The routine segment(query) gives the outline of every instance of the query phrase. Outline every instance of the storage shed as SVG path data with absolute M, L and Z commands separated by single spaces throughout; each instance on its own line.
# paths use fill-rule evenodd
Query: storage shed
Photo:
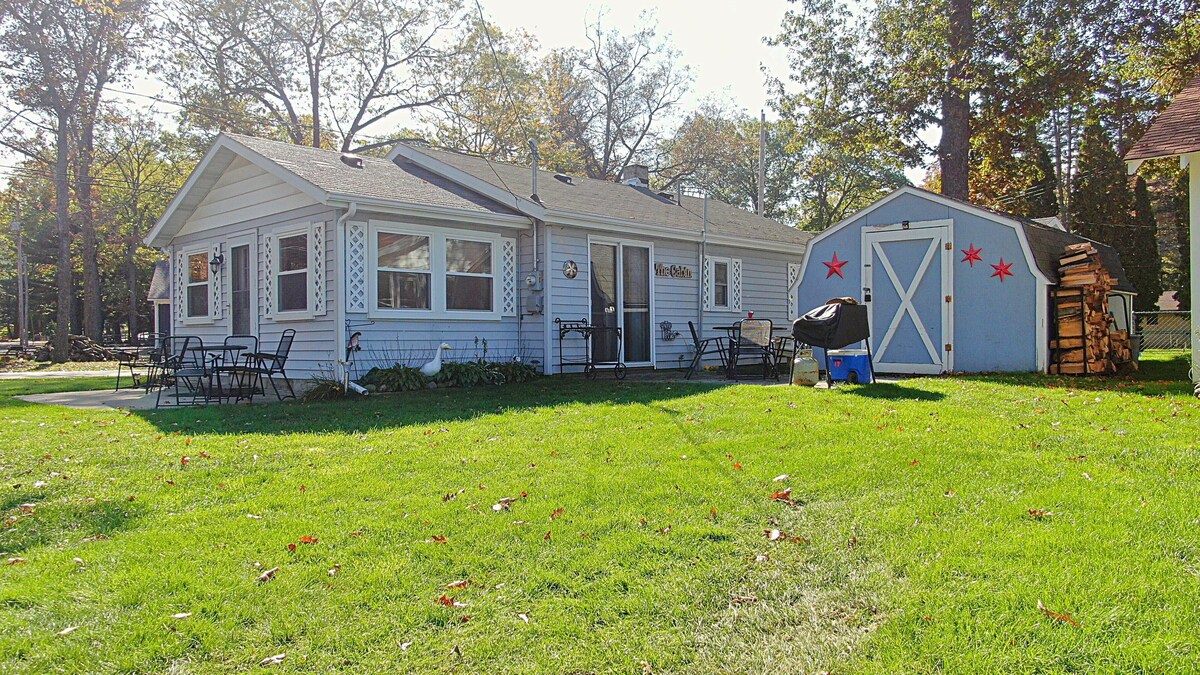
M 903 187 L 820 233 L 809 244 L 794 291 L 799 313 L 822 304 L 831 298 L 849 296 L 868 304 L 876 371 L 883 373 L 936 374 L 945 372 L 1046 371 L 1052 334 L 1048 297 L 1058 280 L 1058 259 L 1067 245 L 1088 240 L 1023 217 L 1000 213 L 913 187 Z M 1094 242 L 1116 284 L 1109 303 L 1118 329 L 1130 326 L 1133 290 L 1113 248 Z

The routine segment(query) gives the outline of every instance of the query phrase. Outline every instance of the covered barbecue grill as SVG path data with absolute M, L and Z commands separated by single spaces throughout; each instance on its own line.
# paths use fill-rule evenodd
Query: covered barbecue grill
M 830 364 L 830 350 L 837 350 L 862 341 L 866 346 L 867 359 L 870 366 L 870 381 L 874 382 L 874 366 L 870 346 L 870 335 L 867 306 L 859 304 L 851 304 L 844 300 L 835 300 L 811 310 L 793 322 L 793 336 L 798 344 L 802 343 L 823 349 L 827 382 L 832 383 Z

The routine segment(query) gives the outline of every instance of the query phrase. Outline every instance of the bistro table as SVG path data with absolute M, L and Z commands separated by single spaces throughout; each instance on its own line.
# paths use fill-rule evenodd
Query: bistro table
M 779 362 L 783 355 L 788 352 L 787 343 L 795 341 L 791 334 L 791 326 L 772 324 L 772 334 L 771 357 L 773 361 L 773 366 L 778 370 Z M 740 323 L 735 324 L 714 326 L 713 329 L 723 331 L 728 335 L 728 339 L 731 345 L 739 339 Z M 732 370 L 727 368 L 725 376 L 729 379 L 734 379 L 734 374 Z
M 229 344 L 225 345 L 201 346 L 188 346 L 187 351 L 199 354 L 202 361 L 201 366 L 208 376 L 207 389 L 204 394 L 206 398 L 220 400 L 226 393 L 221 384 L 220 377 L 221 367 L 225 362 L 227 355 L 231 356 L 231 360 L 236 361 L 239 353 L 247 349 L 246 345 Z

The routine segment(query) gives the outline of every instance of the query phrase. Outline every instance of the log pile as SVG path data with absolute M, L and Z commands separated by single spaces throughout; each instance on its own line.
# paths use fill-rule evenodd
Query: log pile
M 1115 329 L 1113 318 L 1109 311 L 1108 298 L 1117 282 L 1103 265 L 1099 252 L 1090 242 L 1068 245 L 1059 260 L 1059 287 L 1052 292 L 1053 307 L 1056 324 L 1056 336 L 1051 342 L 1052 355 L 1051 374 L 1110 374 L 1130 364 L 1136 369 L 1129 332 Z
M 83 362 L 114 361 L 118 359 L 116 351 L 99 344 L 85 336 L 71 335 L 67 361 Z M 47 361 L 52 360 L 52 340 L 34 351 L 33 360 L 38 361 Z

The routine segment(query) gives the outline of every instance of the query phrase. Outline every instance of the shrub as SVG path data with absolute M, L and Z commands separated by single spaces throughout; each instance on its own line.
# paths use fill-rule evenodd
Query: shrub
M 462 387 L 527 382 L 536 378 L 537 372 L 535 366 L 516 361 L 492 362 L 480 358 L 473 361 L 461 362 L 443 362 L 441 371 L 431 379 L 436 385 L 450 387 Z M 385 391 L 411 391 L 425 388 L 430 381 L 419 369 L 397 364 L 387 368 L 372 368 L 359 382 L 365 386 L 376 386 Z
M 364 385 L 374 385 L 388 391 L 410 391 L 422 389 L 427 386 L 428 379 L 417 369 L 399 364 L 386 368 L 373 368 L 359 381 Z

